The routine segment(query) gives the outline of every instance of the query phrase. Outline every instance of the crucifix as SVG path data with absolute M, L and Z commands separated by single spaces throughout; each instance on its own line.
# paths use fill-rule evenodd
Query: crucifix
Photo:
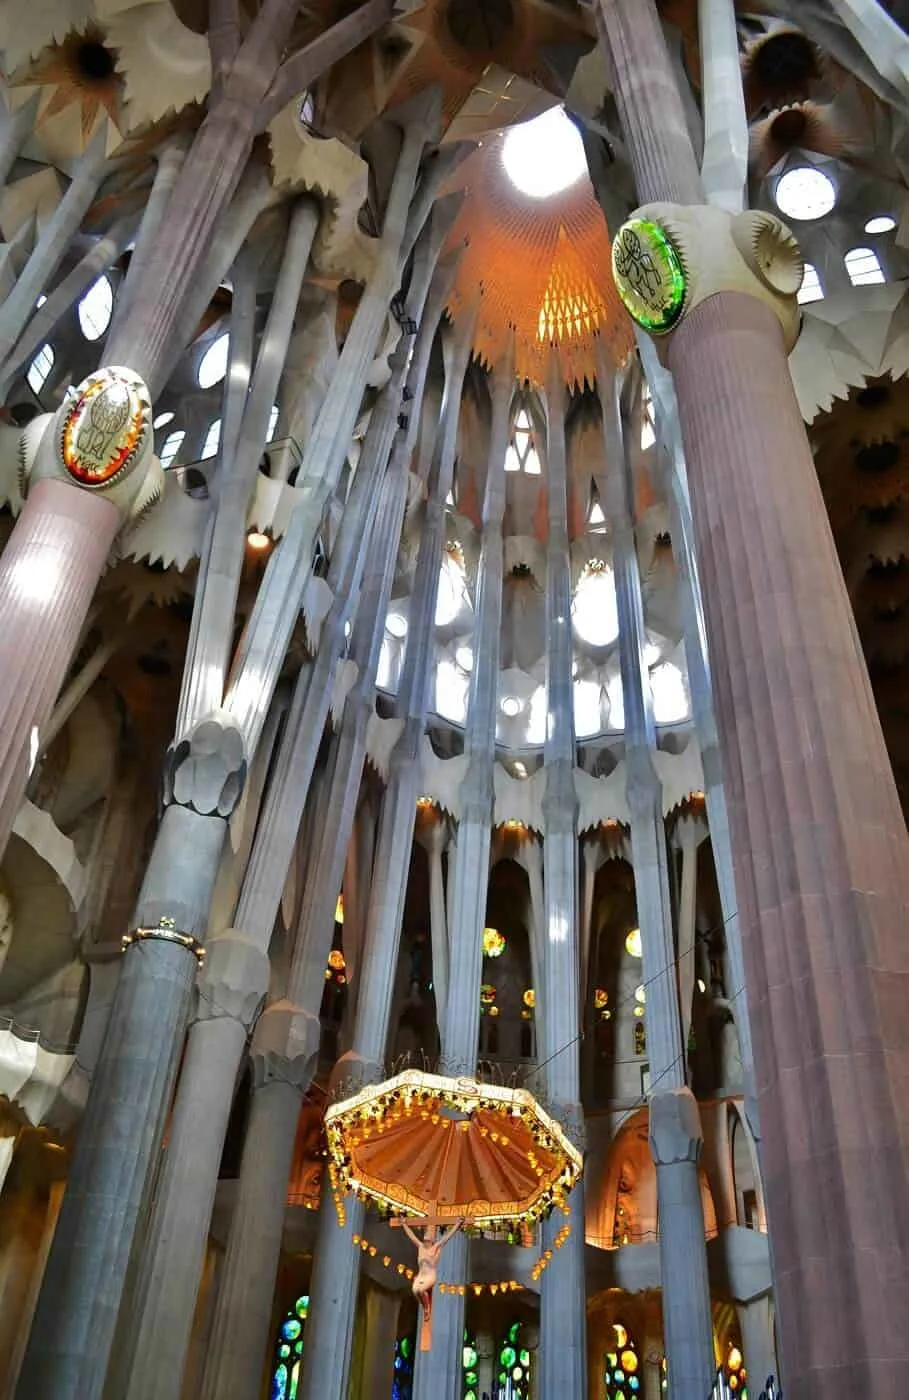
M 432 1295 L 437 1276 L 437 1268 L 442 1249 L 467 1222 L 466 1217 L 461 1219 L 442 1234 L 438 1233 L 439 1227 L 449 1222 L 439 1217 L 430 1215 L 416 1218 L 395 1217 L 390 1220 L 391 1227 L 401 1227 L 417 1249 L 417 1271 L 412 1284 L 412 1291 L 418 1303 L 422 1308 L 422 1322 L 420 1336 L 420 1351 L 431 1350 L 431 1329 Z M 411 1225 L 422 1226 L 424 1231 L 422 1240 L 412 1229 Z

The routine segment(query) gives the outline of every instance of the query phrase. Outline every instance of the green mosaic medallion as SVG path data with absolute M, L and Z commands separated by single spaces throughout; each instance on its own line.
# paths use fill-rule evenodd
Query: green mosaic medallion
M 665 334 L 676 324 L 684 307 L 686 292 L 685 274 L 678 254 L 662 228 L 651 220 L 636 218 L 624 223 L 614 240 L 612 252 L 613 275 L 620 298 L 634 321 L 651 334 Z

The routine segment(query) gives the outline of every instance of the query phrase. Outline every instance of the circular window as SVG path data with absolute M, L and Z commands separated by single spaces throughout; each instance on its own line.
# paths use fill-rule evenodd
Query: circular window
M 837 192 L 833 181 L 821 171 L 812 167 L 795 167 L 782 175 L 776 185 L 774 196 L 780 211 L 789 218 L 801 221 L 810 221 L 819 219 L 830 213 L 836 204 Z
M 577 128 L 561 107 L 554 107 L 539 117 L 510 129 L 505 137 L 502 150 L 503 165 L 514 186 L 522 193 L 536 199 L 548 198 L 569 188 L 586 172 L 587 166 L 582 139 Z
M 225 332 L 214 341 L 205 352 L 200 360 L 197 375 L 198 384 L 203 389 L 210 388 L 222 381 L 226 375 L 229 349 L 229 333 Z

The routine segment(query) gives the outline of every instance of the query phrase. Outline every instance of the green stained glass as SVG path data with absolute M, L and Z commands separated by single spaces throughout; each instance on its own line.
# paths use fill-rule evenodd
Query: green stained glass
M 530 1352 L 526 1349 L 521 1349 L 519 1353 L 519 1359 L 522 1366 L 526 1368 L 530 1366 Z
M 475 1387 L 478 1383 L 478 1373 L 473 1370 L 466 1371 L 465 1380 L 468 1386 Z
M 498 1377 L 500 1384 L 504 1386 L 508 1379 L 506 1371 L 500 1371 Z
M 520 1322 L 515 1322 L 509 1328 L 508 1333 L 508 1337 L 511 1342 L 515 1342 L 517 1341 L 520 1329 Z
M 665 334 L 678 322 L 684 308 L 686 293 L 686 277 L 679 255 L 663 228 L 651 219 L 633 218 L 623 225 L 615 239 L 612 252 L 613 276 L 619 296 L 633 320 L 644 329 L 654 334 Z
M 515 1365 L 517 1359 L 515 1349 L 509 1345 L 505 1345 L 500 1352 L 500 1364 L 509 1369 Z
M 283 1342 L 279 1347 L 278 1352 L 279 1358 L 285 1359 L 291 1356 L 291 1350 L 290 1346 Z
M 399 1346 L 401 1355 L 406 1359 L 410 1356 L 412 1348 L 411 1338 L 406 1337 L 401 1339 Z
M 300 1373 L 300 1364 L 298 1360 L 294 1366 L 291 1375 L 290 1389 L 288 1395 L 288 1400 L 296 1400 Z
M 294 1310 L 298 1318 L 305 1321 L 308 1314 L 308 1309 L 310 1300 L 308 1295 L 303 1295 L 297 1299 Z
M 303 1352 L 303 1344 L 302 1340 L 299 1340 L 295 1343 L 294 1350 L 296 1356 L 302 1356 Z
M 468 1343 L 463 1348 L 462 1358 L 463 1366 L 467 1371 L 476 1366 L 478 1358 L 477 1351 L 472 1345 Z

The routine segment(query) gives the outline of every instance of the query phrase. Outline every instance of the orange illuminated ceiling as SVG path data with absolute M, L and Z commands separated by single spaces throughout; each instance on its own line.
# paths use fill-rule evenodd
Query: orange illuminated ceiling
M 566 384 L 593 383 L 596 373 L 596 335 L 605 338 L 617 363 L 631 351 L 632 339 L 627 317 L 617 298 L 611 275 L 611 244 L 603 215 L 588 179 L 583 177 L 567 190 L 542 200 L 524 195 L 513 185 L 502 164 L 505 132 L 485 141 L 454 174 L 451 187 L 464 187 L 468 193 L 449 240 L 452 247 L 466 243 L 448 308 L 454 320 L 481 294 L 473 348 L 486 365 L 494 365 L 514 334 L 517 376 L 542 383 L 550 344 L 560 357 Z

